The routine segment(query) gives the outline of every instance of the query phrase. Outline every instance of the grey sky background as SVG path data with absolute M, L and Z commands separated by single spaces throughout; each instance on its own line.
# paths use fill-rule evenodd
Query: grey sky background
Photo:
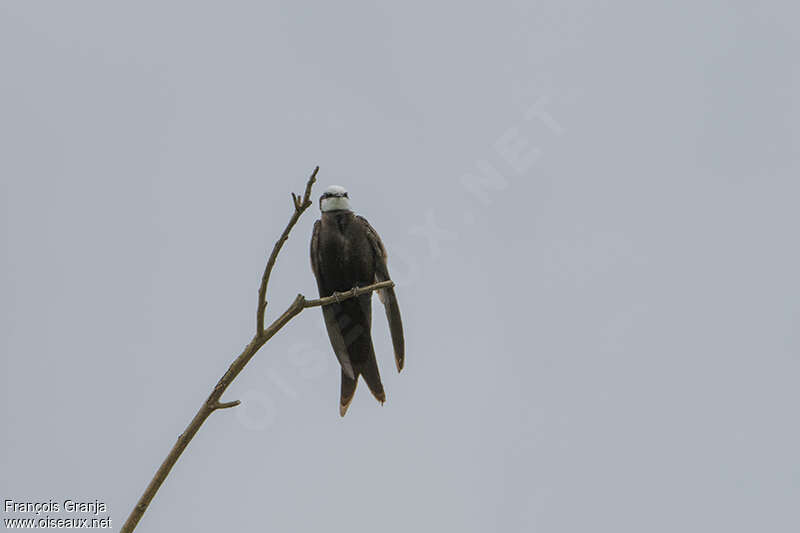
M 330 183 L 348 187 L 354 208 L 377 228 L 388 248 L 406 331 L 407 369 L 396 375 L 383 311 L 375 307 L 374 335 L 388 402 L 378 406 L 362 383 L 346 418 L 338 418 L 339 371 L 318 310 L 303 313 L 265 346 L 225 396 L 244 405 L 212 416 L 178 463 L 139 526 L 141 531 L 287 531 L 796 532 L 800 526 L 800 430 L 797 423 L 800 378 L 798 211 L 798 9 L 792 2 L 499 2 L 309 3 L 283 2 L 6 2 L 0 5 L 0 129 L 3 229 L 0 305 L 5 400 L 2 412 L 2 497 L 23 501 L 98 499 L 107 503 L 117 530 L 157 467 L 220 375 L 252 336 L 257 286 L 267 253 L 291 214 L 290 191 L 299 191 L 315 164 L 321 166 L 315 197 Z M 299 223 L 280 257 L 270 285 L 268 319 L 279 315 L 297 293 L 317 294 L 307 252 L 316 206 Z

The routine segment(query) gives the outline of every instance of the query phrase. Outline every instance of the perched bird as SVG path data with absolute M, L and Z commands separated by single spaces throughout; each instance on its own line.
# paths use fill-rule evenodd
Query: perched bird
M 389 279 L 386 251 L 378 234 L 363 217 L 354 214 L 350 208 L 348 193 L 342 186 L 331 186 L 320 197 L 321 218 L 314 225 L 310 248 L 311 264 L 317 281 L 320 297 L 327 297 L 334 293 L 347 291 L 357 286 L 365 286 Z M 358 378 L 362 376 L 373 395 L 382 404 L 386 399 L 378 368 L 371 336 L 371 292 L 322 307 L 325 323 L 332 347 L 341 366 L 340 416 L 344 416 L 354 396 Z M 398 372 L 402 370 L 404 363 L 404 337 L 398 302 L 393 288 L 377 290 L 380 301 L 384 304 L 390 330 Z

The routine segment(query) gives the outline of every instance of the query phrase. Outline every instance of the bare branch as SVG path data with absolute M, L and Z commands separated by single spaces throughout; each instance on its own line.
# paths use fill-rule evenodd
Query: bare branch
M 262 278 L 258 294 L 256 335 L 260 335 L 264 328 L 264 316 L 267 304 L 266 299 L 266 291 L 270 275 L 282 246 L 288 238 L 290 232 L 304 211 L 311 205 L 310 196 L 312 187 L 315 182 L 319 167 L 317 166 L 312 173 L 307 182 L 302 204 L 294 193 L 292 193 L 295 210 L 282 234 L 274 246 L 272 251 L 268 259 Z
M 155 496 L 158 490 L 183 452 L 207 418 L 217 410 L 230 408 L 240 404 L 239 400 L 224 402 L 220 401 L 221 396 L 263 345 L 293 318 L 307 308 L 327 305 L 373 291 L 395 286 L 391 279 L 365 287 L 356 287 L 351 290 L 314 300 L 307 300 L 299 293 L 289 307 L 266 328 L 263 327 L 266 289 L 272 267 L 283 243 L 299 217 L 311 205 L 310 194 L 319 168 L 317 166 L 307 183 L 305 193 L 301 203 L 299 198 L 293 195 L 295 210 L 285 230 L 269 258 L 259 291 L 259 302 L 257 312 L 257 321 L 258 327 L 255 335 L 241 353 L 231 364 L 202 405 L 183 433 L 179 437 L 167 456 L 159 467 L 121 529 L 121 533 L 129 533 L 133 531 Z
M 304 306 L 306 308 L 328 305 L 334 303 L 338 303 L 344 300 L 377 290 L 394 287 L 395 285 L 393 281 L 389 280 L 363 287 L 355 287 L 349 291 L 341 292 L 335 292 L 330 296 L 314 300 L 309 300 L 305 301 Z
M 217 403 L 213 406 L 215 410 L 218 409 L 224 409 L 234 407 L 240 405 L 241 401 L 239 400 L 234 400 L 236 401 L 223 402 L 219 402 Z
M 317 166 L 311 176 L 307 183 L 303 198 L 303 207 L 304 209 L 310 206 L 312 202 L 311 202 L 310 198 L 311 192 L 313 185 L 316 180 L 316 175 L 320 167 Z

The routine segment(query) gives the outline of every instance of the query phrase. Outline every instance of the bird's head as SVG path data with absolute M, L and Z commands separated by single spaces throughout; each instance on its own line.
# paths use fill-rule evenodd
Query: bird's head
M 322 212 L 325 212 L 337 210 L 350 210 L 348 193 L 344 187 L 333 185 L 326 189 L 320 198 L 320 208 Z

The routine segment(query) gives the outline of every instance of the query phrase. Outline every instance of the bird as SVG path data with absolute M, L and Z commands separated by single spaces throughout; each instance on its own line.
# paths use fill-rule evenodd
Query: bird
M 344 187 L 334 185 L 327 188 L 319 198 L 320 218 L 314 224 L 310 247 L 311 266 L 317 282 L 320 298 L 391 279 L 388 271 L 386 250 L 379 236 L 366 219 L 351 210 L 348 193 Z M 372 394 L 382 405 L 386 398 L 380 376 L 371 335 L 371 313 L 372 291 L 358 296 L 322 306 L 323 317 L 332 347 L 341 367 L 340 417 L 344 417 L 354 396 L 359 376 L 363 378 Z M 404 336 L 401 316 L 394 288 L 390 287 L 376 291 L 385 308 L 398 372 L 404 368 Z

